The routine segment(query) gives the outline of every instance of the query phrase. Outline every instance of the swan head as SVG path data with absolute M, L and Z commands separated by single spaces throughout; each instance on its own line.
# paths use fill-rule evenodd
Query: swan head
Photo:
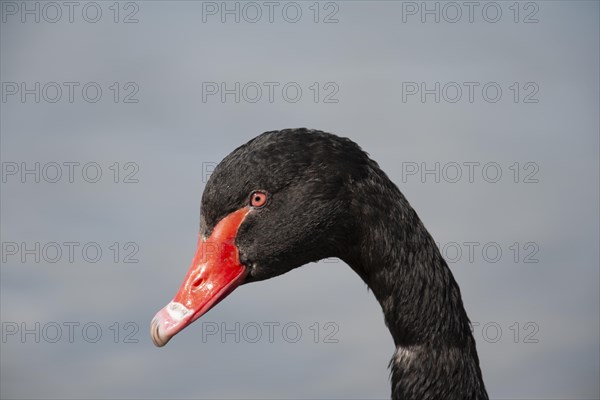
M 200 235 L 195 256 L 185 278 L 173 300 L 157 313 L 151 324 L 151 336 L 156 346 L 163 346 L 176 334 L 204 314 L 241 284 L 268 279 L 282 274 L 307 263 L 330 257 L 344 257 L 352 243 L 354 227 L 361 222 L 352 216 L 352 209 L 356 207 L 356 182 L 368 178 L 368 168 L 372 160 L 351 140 L 322 132 L 302 129 L 266 132 L 235 150 L 219 163 L 208 181 L 202 196 L 200 218 Z

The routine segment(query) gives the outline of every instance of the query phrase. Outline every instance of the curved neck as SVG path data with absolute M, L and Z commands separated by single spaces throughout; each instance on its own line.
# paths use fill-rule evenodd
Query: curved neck
M 458 285 L 435 243 L 412 208 L 397 188 L 380 170 L 379 181 L 358 189 L 366 198 L 364 203 L 358 205 L 369 223 L 360 225 L 355 251 L 347 253 L 346 261 L 365 281 L 381 305 L 387 325 L 393 337 L 397 349 L 391 361 L 392 399 L 408 399 L 443 398 L 449 400 L 482 400 L 488 398 L 483 382 L 471 326 L 463 305 Z

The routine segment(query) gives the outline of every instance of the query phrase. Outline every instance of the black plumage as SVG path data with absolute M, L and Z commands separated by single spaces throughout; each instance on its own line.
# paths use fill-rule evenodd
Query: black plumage
M 236 239 L 240 259 L 249 272 L 244 283 L 271 278 L 307 263 L 330 257 L 337 257 L 343 260 L 363 279 L 381 304 L 387 325 L 398 348 L 391 361 L 392 398 L 408 400 L 442 399 L 449 400 L 479 400 L 488 399 L 482 378 L 474 340 L 458 286 L 432 238 L 409 203 L 396 186 L 370 157 L 351 140 L 320 131 L 304 129 L 287 129 L 264 133 L 235 150 L 217 166 L 206 186 L 201 203 L 201 234 L 208 237 L 219 220 L 234 211 L 247 205 L 250 193 L 255 190 L 264 190 L 268 195 L 268 205 L 250 214 L 240 227 Z

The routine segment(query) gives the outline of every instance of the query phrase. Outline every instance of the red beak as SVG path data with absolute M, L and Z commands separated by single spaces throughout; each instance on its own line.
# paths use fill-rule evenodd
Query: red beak
M 163 346 L 176 334 L 207 312 L 242 283 L 246 275 L 246 268 L 240 263 L 238 250 L 235 244 L 235 239 L 239 227 L 249 212 L 251 208 L 245 207 L 230 214 L 221 220 L 215 227 L 210 237 L 204 240 L 200 238 L 195 256 L 187 274 L 178 292 L 170 303 L 156 314 L 151 324 L 151 334 L 154 344 L 159 347 Z

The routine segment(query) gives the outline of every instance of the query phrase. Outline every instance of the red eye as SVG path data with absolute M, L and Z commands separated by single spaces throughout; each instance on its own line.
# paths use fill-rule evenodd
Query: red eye
M 266 204 L 267 200 L 267 195 L 265 192 L 259 191 L 255 191 L 251 193 L 250 198 L 250 205 L 255 208 L 260 208 L 264 206 Z

